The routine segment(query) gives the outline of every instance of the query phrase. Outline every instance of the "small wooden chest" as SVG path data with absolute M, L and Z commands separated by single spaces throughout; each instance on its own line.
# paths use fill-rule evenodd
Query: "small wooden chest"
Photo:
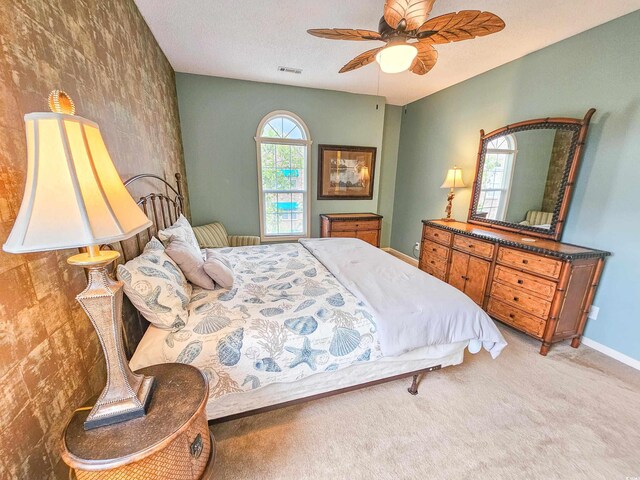
M 143 369 L 138 372 L 155 377 L 155 390 L 146 416 L 118 424 L 85 431 L 82 425 L 90 409 L 76 411 L 63 434 L 62 449 L 62 459 L 73 469 L 77 480 L 161 479 L 166 480 L 206 480 L 210 479 L 215 453 L 215 445 L 208 426 L 205 408 L 208 397 L 208 382 L 202 373 L 192 366 L 180 364 L 162 364 Z
M 321 237 L 325 238 L 329 237 L 336 238 L 357 238 L 380 248 L 380 237 L 381 227 L 383 216 L 372 213 L 350 213 L 348 214 L 321 214 Z

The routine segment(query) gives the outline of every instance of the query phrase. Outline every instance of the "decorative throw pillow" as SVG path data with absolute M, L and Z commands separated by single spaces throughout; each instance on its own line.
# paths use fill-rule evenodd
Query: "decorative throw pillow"
M 155 237 L 152 237 L 148 243 L 146 245 L 143 250 L 143 253 L 147 253 L 156 250 L 164 251 L 165 247 L 163 243 Z
M 165 246 L 167 245 L 172 237 L 178 237 L 183 239 L 191 248 L 200 253 L 200 248 L 197 240 L 189 221 L 181 214 L 174 224 L 171 226 L 158 232 L 158 236 Z
M 187 308 L 191 294 L 191 287 L 178 267 L 165 252 L 163 246 L 156 238 L 152 238 L 145 248 L 142 254 L 117 268 L 117 276 L 124 284 L 124 292 L 134 305 L 146 319 L 158 328 L 174 330 L 179 330 L 185 326 L 188 318 Z
M 204 265 L 205 272 L 219 285 L 223 288 L 228 289 L 232 288 L 234 281 L 234 276 L 233 267 L 224 255 L 212 249 L 205 249 L 206 259 Z
M 215 289 L 215 284 L 211 277 L 205 272 L 203 255 L 199 249 L 195 250 L 180 236 L 172 236 L 165 250 L 166 253 L 178 266 L 187 279 L 193 284 L 209 290 Z

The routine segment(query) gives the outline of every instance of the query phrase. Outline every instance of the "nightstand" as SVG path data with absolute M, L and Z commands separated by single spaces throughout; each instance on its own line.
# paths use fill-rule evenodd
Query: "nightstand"
M 146 416 L 121 423 L 85 431 L 83 425 L 90 409 L 81 409 L 75 412 L 63 434 L 62 445 L 62 458 L 72 468 L 77 480 L 122 480 L 126 479 L 163 480 L 209 480 L 212 476 L 212 471 L 215 455 L 215 445 L 213 437 L 209 431 L 205 409 L 208 397 L 208 383 L 206 377 L 196 368 L 188 365 L 169 363 L 141 369 L 137 373 L 156 377 L 155 390 Z

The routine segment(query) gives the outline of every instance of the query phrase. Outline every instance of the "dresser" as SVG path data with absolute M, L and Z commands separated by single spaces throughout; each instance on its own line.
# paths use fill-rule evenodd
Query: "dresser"
M 542 342 L 540 353 L 545 356 L 553 343 L 569 339 L 574 349 L 579 346 L 588 315 L 608 252 L 566 244 L 546 239 L 527 237 L 526 233 L 514 233 L 463 222 L 436 220 L 424 220 L 419 265 L 420 269 L 461 290 L 495 319 L 527 334 Z
M 383 216 L 372 213 L 350 213 L 348 214 L 321 214 L 321 238 L 357 238 L 379 248 L 380 246 L 380 233 Z

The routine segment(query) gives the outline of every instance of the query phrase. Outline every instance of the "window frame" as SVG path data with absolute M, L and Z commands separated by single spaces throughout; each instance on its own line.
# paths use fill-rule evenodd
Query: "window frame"
M 292 112 L 284 110 L 277 110 L 269 113 L 263 117 L 259 124 L 254 138 L 256 143 L 258 182 L 260 229 L 260 237 L 263 242 L 295 241 L 301 238 L 309 238 L 311 233 L 310 214 L 311 207 L 310 203 L 311 199 L 310 191 L 311 185 L 311 150 L 312 142 L 309 130 L 305 122 L 299 116 Z M 262 162 L 262 144 L 275 144 L 301 146 L 305 147 L 304 161 L 305 169 L 304 182 L 305 186 L 304 190 L 263 191 Z M 265 193 L 303 193 L 303 221 L 304 231 L 302 235 L 278 235 L 266 234 L 266 216 L 264 205 L 264 199 Z M 262 133 L 267 123 L 278 117 L 287 117 L 301 129 L 305 139 L 288 139 L 275 137 L 263 137 Z

